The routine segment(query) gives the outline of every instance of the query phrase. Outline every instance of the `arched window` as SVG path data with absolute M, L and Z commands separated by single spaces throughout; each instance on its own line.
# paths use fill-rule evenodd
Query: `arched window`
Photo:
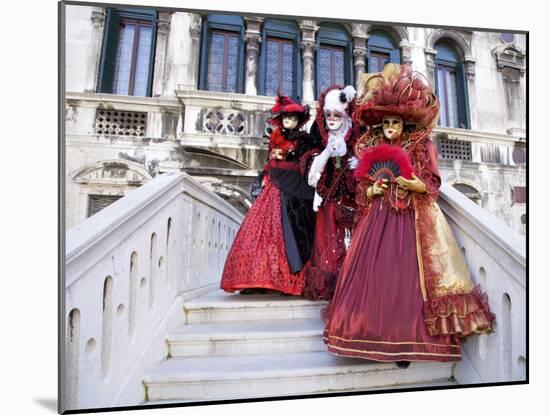
M 466 81 L 464 71 L 464 66 L 456 49 L 450 41 L 444 39 L 436 43 L 435 48 L 437 52 L 436 57 L 436 69 L 435 73 L 436 83 L 436 92 L 439 98 L 441 107 L 440 112 L 439 125 L 444 127 L 459 128 L 469 128 L 468 111 L 467 106 Z
M 278 93 L 295 98 L 301 95 L 301 64 L 299 44 L 300 37 L 298 25 L 294 21 L 274 20 L 265 20 L 263 28 L 263 35 L 259 60 L 258 83 L 259 95 L 274 96 Z
M 242 92 L 243 86 L 243 73 L 244 55 L 243 41 L 244 25 L 242 17 L 226 15 L 209 15 L 203 27 L 202 40 L 199 89 L 220 92 Z
M 352 50 L 350 38 L 344 26 L 339 24 L 327 23 L 323 23 L 320 28 L 317 35 L 316 77 L 316 93 L 318 97 L 322 91 L 334 84 L 347 85 L 353 83 L 352 56 Z
M 151 96 L 151 92 L 153 73 L 156 32 L 157 14 L 155 10 L 145 9 L 119 9 L 109 8 L 107 14 L 101 60 L 98 87 L 99 92 L 122 95 L 145 96 Z
M 382 30 L 374 30 L 370 32 L 367 44 L 367 64 L 369 73 L 377 72 L 381 72 L 385 64 L 390 63 L 400 63 L 400 51 L 392 37 Z

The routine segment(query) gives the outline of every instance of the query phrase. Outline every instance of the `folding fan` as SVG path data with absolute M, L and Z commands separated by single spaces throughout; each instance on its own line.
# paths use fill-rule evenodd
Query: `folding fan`
M 407 179 L 411 179 L 414 169 L 411 163 L 408 155 L 401 147 L 387 144 L 381 144 L 364 151 L 359 165 L 356 170 L 355 174 L 358 179 L 367 178 L 372 181 L 385 180 L 392 183 L 399 175 Z

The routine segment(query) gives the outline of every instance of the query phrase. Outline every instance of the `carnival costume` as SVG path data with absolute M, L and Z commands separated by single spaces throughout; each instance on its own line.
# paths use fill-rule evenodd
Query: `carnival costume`
M 356 173 L 359 183 L 356 191 L 360 217 L 327 314 L 324 336 L 329 351 L 339 355 L 382 361 L 404 362 L 425 360 L 454 361 L 461 359 L 461 339 L 474 333 L 490 332 L 494 315 L 490 312 L 486 295 L 473 283 L 464 259 L 449 226 L 436 202 L 441 181 L 438 171 L 436 149 L 429 136 L 440 110 L 437 98 L 423 80 L 408 67 L 389 64 L 381 74 L 367 76 L 365 101 L 356 108 L 354 118 L 370 128 L 358 141 L 356 151 L 360 161 Z M 391 121 L 405 123 L 402 132 L 388 127 Z M 408 155 L 408 159 L 400 158 L 402 154 Z M 382 128 L 376 127 L 384 121 Z
M 308 176 L 308 183 L 315 188 L 314 208 L 317 212 L 314 243 L 310 262 L 306 267 L 304 297 L 311 300 L 330 300 L 333 294 L 337 277 L 343 263 L 346 253 L 345 239 L 353 224 L 355 201 L 355 179 L 352 172 L 357 165 L 357 159 L 353 156 L 354 146 L 358 133 L 352 122 L 352 114 L 355 107 L 355 89 L 350 86 L 343 87 L 335 85 L 330 87 L 319 96 L 316 118 L 310 131 L 312 136 L 322 142 L 323 151 L 316 155 L 311 164 Z
M 229 292 L 248 289 L 272 289 L 286 294 L 301 295 L 304 284 L 303 268 L 309 259 L 314 236 L 314 226 L 315 214 L 312 209 L 314 193 L 304 177 L 310 159 L 315 147 L 308 132 L 298 130 L 309 120 L 309 107 L 299 105 L 287 97 L 278 96 L 272 111 L 271 124 L 275 127 L 270 137 L 269 148 L 269 158 L 265 166 L 264 187 L 250 209 L 240 227 L 227 257 L 222 276 L 221 288 Z M 284 128 L 288 117 L 296 117 L 296 122 L 289 128 Z

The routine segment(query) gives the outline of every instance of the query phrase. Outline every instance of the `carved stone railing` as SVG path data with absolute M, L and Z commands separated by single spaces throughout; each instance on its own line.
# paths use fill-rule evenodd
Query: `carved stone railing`
M 442 185 L 439 204 L 445 214 L 450 225 L 465 256 L 475 282 L 479 283 L 488 296 L 492 312 L 497 316 L 493 334 L 470 337 L 464 343 L 463 359 L 455 368 L 454 376 L 459 383 L 464 384 L 526 380 L 526 282 L 527 278 L 526 265 L 526 240 L 499 220 L 451 186 Z
M 176 99 L 170 98 L 139 97 L 99 93 L 89 93 L 67 92 L 66 97 L 66 131 L 69 142 L 72 136 L 100 136 L 108 138 L 135 137 L 143 137 L 149 140 L 175 140 L 178 128 L 181 129 L 182 118 L 181 107 Z M 127 134 L 126 125 L 135 113 L 135 119 L 139 119 L 140 133 L 135 135 Z
M 220 197 L 207 190 L 186 174 L 173 172 L 162 174 L 66 232 L 66 256 L 64 312 L 65 340 L 62 352 L 65 357 L 66 386 L 62 396 L 63 410 L 126 405 L 134 405 L 145 400 L 140 375 L 167 356 L 164 334 L 185 322 L 183 302 L 218 287 L 225 259 L 243 216 Z

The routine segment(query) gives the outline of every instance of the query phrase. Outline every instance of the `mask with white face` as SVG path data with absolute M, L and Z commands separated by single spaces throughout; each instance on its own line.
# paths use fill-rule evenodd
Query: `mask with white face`
M 283 115 L 282 120 L 283 127 L 288 130 L 291 130 L 296 128 L 298 124 L 299 120 L 297 115 L 295 114 L 289 114 L 287 115 Z
M 332 111 L 328 110 L 330 111 L 325 111 L 325 120 L 327 127 L 329 131 L 335 131 L 339 130 L 342 126 L 344 122 L 344 118 L 343 114 L 338 111 Z
M 390 116 L 384 116 L 383 119 L 383 126 L 382 124 L 384 136 L 391 141 L 396 140 L 400 138 L 403 130 L 403 119 L 399 116 Z

